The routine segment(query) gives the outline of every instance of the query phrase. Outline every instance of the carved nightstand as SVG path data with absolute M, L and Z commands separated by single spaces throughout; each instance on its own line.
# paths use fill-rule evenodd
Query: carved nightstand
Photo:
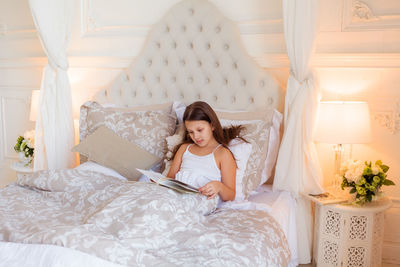
M 18 162 L 13 162 L 10 167 L 18 173 L 16 174 L 24 174 L 31 173 L 33 172 L 33 168 L 29 166 L 25 166 L 24 163 Z
M 14 170 L 16 171 L 17 177 L 21 175 L 25 175 L 29 174 L 33 172 L 33 168 L 30 166 L 25 166 L 24 163 L 18 162 L 13 162 L 10 167 Z
M 381 266 L 384 223 L 384 211 L 388 209 L 391 205 L 391 201 L 385 197 L 381 199 L 361 206 L 356 206 L 349 204 L 342 204 L 320 205 L 316 202 L 315 209 L 314 259 L 318 267 L 319 266 Z

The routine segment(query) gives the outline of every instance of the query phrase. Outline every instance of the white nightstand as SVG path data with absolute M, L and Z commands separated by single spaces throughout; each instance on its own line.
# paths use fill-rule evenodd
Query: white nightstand
M 317 266 L 377 266 L 381 266 L 384 225 L 384 211 L 388 209 L 391 205 L 391 201 L 387 198 L 382 199 L 368 203 L 363 206 L 356 206 L 349 204 L 334 204 L 322 205 L 316 201 L 315 210 L 314 249 L 314 260 Z
M 33 168 L 30 166 L 25 166 L 23 163 L 19 162 L 13 162 L 10 167 L 18 173 L 23 174 L 31 173 L 33 172 Z
M 20 175 L 25 175 L 29 174 L 33 172 L 33 168 L 30 166 L 24 166 L 24 163 L 18 162 L 13 162 L 10 167 L 14 170 L 16 171 L 17 177 Z

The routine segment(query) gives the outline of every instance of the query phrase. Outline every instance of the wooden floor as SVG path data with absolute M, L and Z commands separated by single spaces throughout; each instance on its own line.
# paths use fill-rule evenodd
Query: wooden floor
M 394 264 L 382 263 L 381 267 L 400 267 L 400 264 Z M 315 264 L 300 264 L 299 267 L 315 267 Z

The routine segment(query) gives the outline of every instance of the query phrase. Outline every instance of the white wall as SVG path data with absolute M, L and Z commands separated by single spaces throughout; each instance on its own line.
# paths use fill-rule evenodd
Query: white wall
M 396 0 L 335 0 L 321 0 L 321 31 L 316 42 L 316 54 L 312 62 L 319 75 L 323 100 L 365 100 L 369 102 L 372 115 L 373 135 L 374 139 L 371 144 L 353 146 L 353 158 L 372 160 L 380 159 L 391 167 L 389 176 L 398 185 L 384 190 L 393 199 L 394 205 L 386 214 L 384 261 L 400 263 L 400 254 L 395 252 L 400 250 L 400 231 L 396 226 L 400 224 L 400 43 L 400 2 Z M 139 52 L 149 29 L 176 0 L 156 0 L 150 1 L 128 0 L 76 0 L 76 10 L 72 38 L 68 51 L 71 67 L 69 71 L 76 109 L 97 90 L 108 85 L 123 67 L 127 67 Z M 8 166 L 17 158 L 13 148 L 17 136 L 27 130 L 34 128 L 34 123 L 28 121 L 30 93 L 34 89 L 39 89 L 42 69 L 47 61 L 36 34 L 27 0 L 0 1 L 0 184 L 6 183 L 16 175 Z M 285 86 L 289 71 L 289 63 L 286 55 L 283 34 L 281 1 L 271 0 L 212 0 L 226 16 L 238 23 L 244 44 L 248 51 L 263 67 L 270 68 L 275 77 Z M 324 173 L 324 183 L 329 184 L 333 166 L 333 153 L 329 145 L 318 144 L 317 147 Z

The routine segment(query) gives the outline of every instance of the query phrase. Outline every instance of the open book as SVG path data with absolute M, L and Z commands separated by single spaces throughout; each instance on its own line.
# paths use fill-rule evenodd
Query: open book
M 140 172 L 146 176 L 152 181 L 162 186 L 173 189 L 182 193 L 200 193 L 200 191 L 196 188 L 183 182 L 170 178 L 166 177 L 159 173 L 153 171 L 149 171 L 140 169 L 136 169 Z
M 327 192 L 320 194 L 309 194 L 307 195 L 310 200 L 322 205 L 332 204 L 345 203 L 349 201 L 348 197 L 344 197 L 343 195 L 337 195 Z

